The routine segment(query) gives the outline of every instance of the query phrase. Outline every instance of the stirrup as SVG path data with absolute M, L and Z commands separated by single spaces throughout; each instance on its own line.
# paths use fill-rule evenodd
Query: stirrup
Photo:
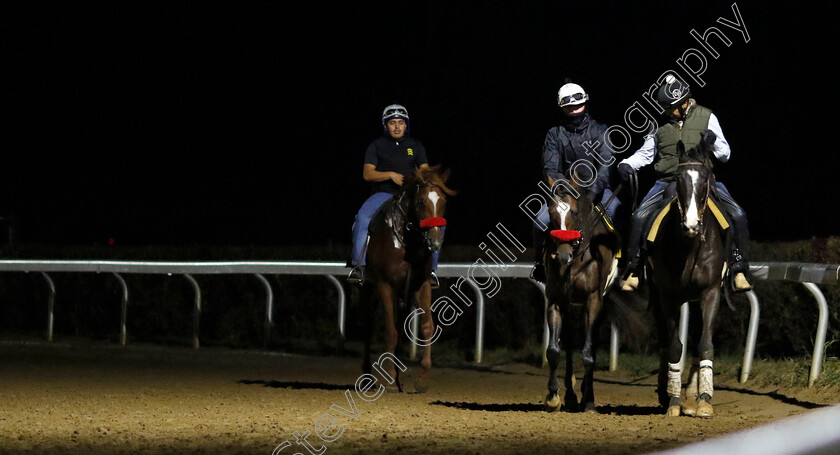
M 746 292 L 751 290 L 752 286 L 745 273 L 743 272 L 737 272 L 732 279 L 732 289 L 736 292 Z
M 640 277 L 643 273 L 643 267 L 640 263 L 642 258 L 637 257 L 635 260 L 631 259 L 629 260 L 624 273 L 624 277 L 622 281 L 620 281 L 622 291 L 631 292 L 636 290 L 639 288 L 641 281 Z
M 623 282 L 621 288 L 622 291 L 631 292 L 637 290 L 640 284 L 640 279 L 635 273 L 631 273 Z
M 439 279 L 433 270 L 430 274 L 430 285 L 431 289 L 436 289 L 440 287 L 440 283 Z
M 348 283 L 361 285 L 364 284 L 364 266 L 358 265 L 351 270 L 347 277 Z

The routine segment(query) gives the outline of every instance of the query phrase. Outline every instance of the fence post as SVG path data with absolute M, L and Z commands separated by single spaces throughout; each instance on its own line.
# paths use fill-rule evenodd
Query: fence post
M 271 328 L 273 324 L 273 293 L 270 284 L 262 274 L 257 273 L 253 275 L 264 285 L 266 293 L 266 310 L 264 330 L 264 334 L 263 349 L 267 349 L 270 342 L 270 338 Z
M 817 330 L 814 347 L 812 363 L 809 380 L 809 387 L 812 387 L 820 373 L 823 360 L 824 348 L 828 319 L 828 307 L 825 297 L 815 283 L 805 282 L 803 284 L 808 291 L 813 295 L 817 302 L 819 312 L 819 316 Z
M 760 313 L 760 308 L 758 299 L 754 291 L 752 290 L 747 292 L 747 296 L 750 302 L 750 317 L 747 338 L 741 372 L 740 382 L 745 383 L 748 379 L 754 354 Z
M 189 274 L 182 274 L 189 281 L 193 288 L 195 294 L 193 326 L 193 345 L 194 349 L 199 349 L 199 329 L 201 310 L 201 295 L 200 288 L 196 280 Z
M 55 286 L 53 281 L 49 275 L 45 272 L 40 272 L 46 281 L 49 289 L 48 304 L 47 338 L 49 342 L 53 341 L 54 319 L 54 304 L 56 292 Z
M 121 312 L 121 316 L 120 335 L 121 345 L 125 346 L 127 342 L 127 314 L 128 292 L 127 285 L 124 279 L 116 272 L 111 272 L 117 279 L 120 284 L 122 292 Z

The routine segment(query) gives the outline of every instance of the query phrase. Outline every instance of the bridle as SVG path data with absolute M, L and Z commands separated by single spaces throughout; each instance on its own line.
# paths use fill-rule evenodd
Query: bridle
M 446 219 L 442 217 L 434 217 L 421 219 L 418 223 L 414 222 L 417 218 L 415 211 L 414 216 L 410 216 L 402 204 L 403 199 L 409 191 L 403 190 L 400 193 L 394 204 L 396 208 L 402 216 L 404 223 L 404 228 L 406 232 L 416 232 L 425 234 L 430 229 L 436 227 L 441 227 L 446 226 Z M 432 183 L 419 183 L 415 185 L 414 193 L 415 197 L 415 203 L 417 203 L 417 195 L 421 188 L 435 188 L 439 189 L 443 192 L 440 186 Z M 394 233 L 396 237 L 404 247 L 405 245 L 404 239 L 395 222 L 393 227 Z
M 701 236 L 701 240 L 705 240 L 705 232 L 703 220 L 711 188 L 711 178 L 712 174 L 703 163 L 694 162 L 678 163 L 678 167 L 688 167 L 702 169 L 706 174 L 705 179 L 706 189 L 705 194 L 700 201 L 702 205 L 702 210 L 698 210 L 698 228 Z M 680 212 L 682 221 L 684 224 L 686 217 L 685 210 L 678 191 L 676 199 L 678 208 Z
M 586 222 L 580 224 L 584 227 L 576 232 L 579 233 L 576 239 L 560 238 L 552 232 L 551 236 L 565 243 L 569 243 L 573 249 L 572 260 L 583 254 L 587 249 L 592 236 L 586 234 L 594 229 L 597 224 L 605 215 L 604 211 L 617 196 L 623 188 L 623 184 L 619 184 L 613 193 L 603 205 L 603 209 L 592 200 L 592 210 Z M 637 181 L 634 173 L 629 183 L 633 194 L 633 211 L 635 209 Z M 578 220 L 575 218 L 575 225 L 578 225 Z

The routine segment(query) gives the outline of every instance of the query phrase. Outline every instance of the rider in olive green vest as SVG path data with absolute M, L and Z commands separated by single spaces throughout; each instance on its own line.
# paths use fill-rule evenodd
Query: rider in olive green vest
M 699 105 L 690 96 L 689 85 L 670 75 L 657 93 L 657 100 L 669 117 L 669 121 L 657 129 L 655 134 L 647 136 L 643 145 L 635 154 L 618 163 L 617 172 L 624 180 L 628 180 L 635 171 L 655 161 L 654 168 L 657 180 L 633 214 L 628 243 L 628 274 L 622 286 L 623 290 L 634 290 L 639 284 L 642 237 L 650 217 L 671 200 L 665 194 L 674 194 L 674 182 L 678 167 L 677 145 L 680 140 L 687 149 L 697 146 L 701 139 L 701 132 L 706 131 L 714 140 L 714 156 L 721 162 L 727 162 L 730 156 L 730 147 L 723 134 L 717 118 L 709 109 Z M 746 256 L 749 239 L 746 215 L 742 208 L 736 203 L 722 183 L 715 182 L 714 192 L 729 217 L 734 230 L 733 249 L 728 260 L 732 278 L 732 286 L 737 291 L 750 290 L 749 267 Z

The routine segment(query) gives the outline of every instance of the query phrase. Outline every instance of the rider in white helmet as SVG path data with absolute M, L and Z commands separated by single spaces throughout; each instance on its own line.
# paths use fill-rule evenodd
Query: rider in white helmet
M 582 179 L 589 185 L 584 185 L 583 196 L 587 196 L 594 203 L 606 203 L 613 194 L 609 186 L 610 164 L 614 161 L 613 152 L 606 144 L 605 136 L 607 126 L 590 117 L 588 106 L 589 96 L 582 86 L 568 81 L 558 90 L 557 102 L 563 113 L 560 124 L 551 128 L 546 135 L 543 150 L 543 179 L 549 177 L 555 182 L 572 178 L 571 174 L 572 168 L 580 175 L 587 173 Z M 534 221 L 533 228 L 533 239 L 535 251 L 535 264 L 531 274 L 532 279 L 545 282 L 545 272 L 543 262 L 543 251 L 549 218 L 547 207 L 543 205 Z M 614 217 L 620 204 L 618 198 L 613 198 L 605 209 L 609 217 Z M 589 164 L 581 167 L 581 160 Z

